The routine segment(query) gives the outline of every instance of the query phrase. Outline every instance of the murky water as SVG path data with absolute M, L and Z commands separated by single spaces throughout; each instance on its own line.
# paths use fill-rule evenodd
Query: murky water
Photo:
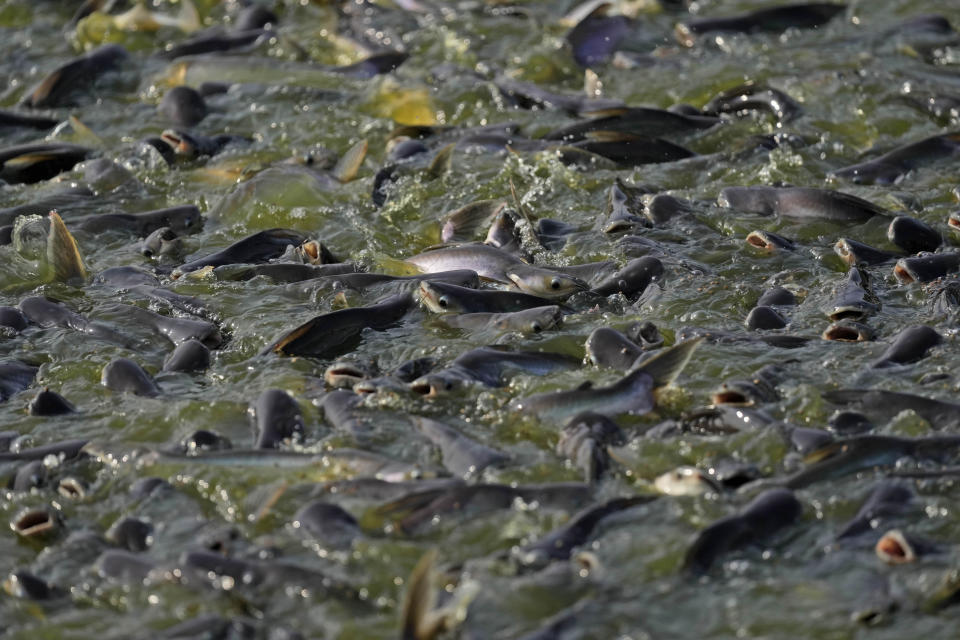
M 694 218 L 636 232 L 661 244 L 666 272 L 654 293 L 569 315 L 560 329 L 529 336 L 450 330 L 420 309 L 389 331 L 367 333 L 352 357 L 375 360 L 383 371 L 424 355 L 446 362 L 469 349 L 498 341 L 516 348 L 584 355 L 583 342 L 594 328 L 652 321 L 672 344 L 685 325 L 744 333 L 743 320 L 763 290 L 778 284 L 798 294 L 783 333 L 813 338 L 801 349 L 784 350 L 759 342 L 703 345 L 654 413 L 619 421 L 633 437 L 594 499 L 651 492 L 654 477 L 684 463 L 705 468 L 726 458 L 755 465 L 763 476 L 782 476 L 800 465 L 778 426 L 760 426 L 729 435 L 643 436 L 645 429 L 710 403 L 710 394 L 723 380 L 748 377 L 764 364 L 783 364 L 788 372 L 768 413 L 797 425 L 823 429 L 832 410 L 820 393 L 839 387 L 881 388 L 952 400 L 957 395 L 957 317 L 935 313 L 923 285 L 899 285 L 889 265 L 866 269 L 883 308 L 871 320 L 878 342 L 847 344 L 818 339 L 828 323 L 823 311 L 847 272 L 831 246 L 841 235 L 888 248 L 885 222 L 811 223 L 743 214 L 709 204 L 725 186 L 780 183 L 840 189 L 937 227 L 951 243 L 946 217 L 956 209 L 956 162 L 924 167 L 892 187 L 829 182 L 825 173 L 858 161 L 862 154 L 948 131 L 956 122 L 935 119 L 910 104 L 904 96 L 960 92 L 957 67 L 929 64 L 916 54 L 925 37 L 889 34 L 909 16 L 938 12 L 960 26 L 960 7 L 946 2 L 886 0 L 853 5 L 820 30 L 704 39 L 691 50 L 676 46 L 670 33 L 683 14 L 643 5 L 628 48 L 653 54 L 642 67 L 598 67 L 605 97 L 662 108 L 681 102 L 700 107 L 715 94 L 749 80 L 777 87 L 802 104 L 802 116 L 782 125 L 763 113 L 670 139 L 708 157 L 627 169 L 580 169 L 562 164 L 553 153 L 454 153 L 450 170 L 437 178 L 411 169 L 390 185 L 388 203 L 377 208 L 369 196 L 394 122 L 472 126 L 515 121 L 532 138 L 572 120 L 561 112 L 510 108 L 492 84 L 469 71 L 500 72 L 572 95 L 582 90 L 583 76 L 564 44 L 563 2 L 451 3 L 423 16 L 375 4 L 369 21 L 388 46 L 399 41 L 411 57 L 396 71 L 366 81 L 294 69 L 306 59 L 338 66 L 364 57 L 328 36 L 338 31 L 337 12 L 326 4 L 286 2 L 277 7 L 281 38 L 210 72 L 194 68 L 181 77 L 188 85 L 210 80 L 258 84 L 209 99 L 212 111 L 196 130 L 250 137 L 217 157 L 168 167 L 135 143 L 168 127 L 155 107 L 180 68 L 151 54 L 185 37 L 172 28 L 153 33 L 106 32 L 134 55 L 120 83 L 100 88 L 97 101 L 51 112 L 60 119 L 74 114 L 100 138 L 99 154 L 128 168 L 129 178 L 90 183 L 97 196 L 64 212 L 64 221 L 95 213 L 134 212 L 194 202 L 206 216 L 203 231 L 184 237 L 185 259 L 209 254 L 257 230 L 287 226 L 322 240 L 338 256 L 379 272 L 439 241 L 442 214 L 479 199 L 511 199 L 511 184 L 530 217 L 559 219 L 578 228 L 560 251 L 535 250 L 536 263 L 559 266 L 637 257 L 637 247 L 601 231 L 607 191 L 616 177 L 701 203 Z M 214 430 L 240 447 L 252 441 L 248 407 L 263 389 L 282 388 L 297 398 L 306 420 L 308 446 L 322 449 L 356 445 L 427 468 L 439 468 L 439 455 L 403 418 L 408 413 L 435 417 L 512 456 L 509 466 L 485 473 L 486 481 L 523 484 L 579 480 L 581 473 L 553 452 L 562 425 L 526 419 L 507 409 L 509 400 L 536 392 L 612 382 L 621 374 L 591 366 L 545 376 L 517 374 L 502 388 L 470 387 L 438 400 L 385 392 L 369 399 L 361 411 L 375 427 L 372 441 L 359 443 L 326 425 L 319 407 L 328 360 L 257 356 L 280 334 L 341 303 L 332 293 L 304 294 L 259 277 L 242 283 L 189 278 L 164 282 L 171 290 L 203 299 L 227 339 L 205 374 L 158 374 L 172 344 L 129 318 L 117 302 L 147 306 L 147 300 L 103 285 L 36 284 L 30 267 L 7 246 L 0 248 L 0 305 L 15 305 L 27 295 L 46 295 L 132 336 L 140 346 L 132 350 L 65 329 L 33 327 L 0 343 L 0 358 L 42 363 L 35 386 L 0 405 L 0 425 L 38 444 L 84 437 L 112 455 L 50 470 L 52 480 L 70 474 L 88 486 L 83 499 L 61 498 L 52 486 L 2 495 L 0 518 L 7 523 L 27 507 L 47 505 L 62 514 L 63 531 L 42 543 L 26 542 L 7 529 L 0 533 L 0 569 L 28 568 L 68 594 L 47 604 L 6 597 L 0 601 L 0 624 L 11 638 L 149 638 L 184 620 L 207 614 L 258 619 L 266 630 L 286 628 L 312 638 L 397 638 L 404 582 L 423 553 L 435 546 L 454 598 L 470 599 L 465 620 L 449 637 L 521 637 L 560 612 L 575 612 L 562 638 L 753 637 L 757 638 L 952 637 L 959 610 L 925 613 L 921 606 L 955 558 L 960 521 L 953 483 L 920 483 L 916 504 L 896 525 L 941 543 L 942 551 L 911 565 L 887 567 L 876 558 L 871 543 L 835 546 L 833 536 L 856 510 L 879 476 L 872 471 L 799 490 L 803 519 L 764 546 L 732 553 L 705 578 L 682 575 L 683 555 L 699 529 L 745 505 L 754 493 L 661 498 L 606 522 L 587 546 L 599 562 L 591 572 L 570 561 L 518 576 L 503 553 L 541 536 L 571 516 L 569 508 L 529 503 L 475 517 L 446 515 L 415 534 L 402 534 L 375 510 L 384 501 L 343 495 L 332 499 L 357 517 L 365 534 L 346 549 L 321 548 L 290 526 L 293 514 L 342 468 L 233 468 L 151 459 L 147 449 L 168 449 L 197 429 Z M 156 527 L 150 562 L 173 570 L 183 552 L 215 541 L 236 557 L 288 560 L 347 579 L 365 593 L 361 603 L 282 588 L 156 580 L 143 585 L 102 579 L 92 566 L 106 544 L 96 538 L 122 516 L 142 517 Z M 64 31 L 72 6 L 0 1 L 0 64 L 7 81 L 0 106 L 11 107 L 46 73 L 78 53 L 83 43 Z M 370 149 L 357 180 L 341 185 L 279 162 L 322 145 L 340 155 L 364 138 Z M 129 233 L 74 233 L 91 274 L 119 265 L 164 266 L 143 257 Z M 900 329 L 929 323 L 947 340 L 918 364 L 896 369 L 868 369 Z M 154 374 L 164 394 L 150 399 L 112 392 L 99 384 L 102 367 L 117 356 L 132 357 Z M 873 629 L 850 620 L 864 596 L 887 580 L 900 608 Z M 61 392 L 81 410 L 76 416 L 29 417 L 23 408 L 41 385 Z M 745 234 L 761 227 L 799 241 L 794 252 L 764 253 L 744 243 Z M 911 413 L 879 423 L 878 433 L 921 437 L 937 429 Z M 4 185 L 0 207 L 36 201 L 62 184 Z M 750 135 L 794 133 L 803 144 L 737 154 Z M 138 501 L 128 493 L 135 480 L 150 476 L 166 479 L 176 491 Z M 702 2 L 701 15 L 764 7 L 766 2 Z M 198 5 L 210 25 L 236 13 L 233 3 Z M 92 144 L 68 125 L 50 138 Z M 374 293 L 347 295 L 352 307 L 374 301 Z M 4 145 L 35 139 L 15 131 L 4 135 Z M 79 171 L 62 175 L 58 182 L 85 182 Z M 924 375 L 948 374 L 923 385 Z

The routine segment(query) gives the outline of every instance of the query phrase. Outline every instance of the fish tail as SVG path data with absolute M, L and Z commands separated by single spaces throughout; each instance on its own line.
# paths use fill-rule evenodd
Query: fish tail
M 65 282 L 75 278 L 85 280 L 87 275 L 79 249 L 75 239 L 69 231 L 56 211 L 50 211 L 49 216 L 51 225 L 47 240 L 47 261 L 52 268 L 55 280 Z
M 654 387 L 661 387 L 671 384 L 678 376 L 691 359 L 693 353 L 703 340 L 703 336 L 694 339 L 681 342 L 642 362 L 634 371 L 643 371 L 652 377 L 654 381 Z
M 439 621 L 432 615 L 436 599 L 433 576 L 437 553 L 436 549 L 431 549 L 424 554 L 412 571 L 408 580 L 407 589 L 404 597 L 401 622 L 401 640 L 429 640 L 436 636 L 442 629 L 442 617 Z
M 352 146 L 340 159 L 337 163 L 332 172 L 335 178 L 342 183 L 350 182 L 354 179 L 359 171 L 368 149 L 368 144 L 365 138 Z

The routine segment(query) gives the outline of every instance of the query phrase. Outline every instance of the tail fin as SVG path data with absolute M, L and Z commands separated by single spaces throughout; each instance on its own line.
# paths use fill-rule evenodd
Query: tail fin
M 73 279 L 86 280 L 87 274 L 77 243 L 56 211 L 50 211 L 49 215 L 50 221 L 50 229 L 47 240 L 47 260 L 53 271 L 53 276 L 56 281 L 67 282 Z
M 333 174 L 337 180 L 343 183 L 349 182 L 355 178 L 366 155 L 368 147 L 368 142 L 364 139 L 354 145 L 342 156 L 333 170 Z
M 688 363 L 697 347 L 704 341 L 703 336 L 678 343 L 671 347 L 642 362 L 634 371 L 641 370 L 653 377 L 655 388 L 668 385 L 673 382 Z
M 408 582 L 403 604 L 401 624 L 402 633 L 401 640 L 430 640 L 443 630 L 444 624 L 444 617 L 435 615 L 436 594 L 434 586 L 433 575 L 437 554 L 436 549 L 432 549 L 421 557 L 411 573 Z

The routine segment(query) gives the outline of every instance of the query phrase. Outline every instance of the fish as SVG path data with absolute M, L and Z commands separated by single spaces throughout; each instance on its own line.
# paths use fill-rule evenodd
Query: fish
M 30 90 L 21 102 L 22 106 L 34 109 L 77 106 L 79 97 L 90 92 L 102 76 L 117 71 L 130 61 L 130 56 L 124 47 L 117 44 L 106 44 L 71 60 L 50 72 L 40 83 Z
M 657 490 L 666 495 L 677 496 L 689 496 L 702 495 L 706 493 L 720 493 L 721 488 L 716 481 L 707 474 L 694 467 L 688 466 L 682 466 L 655 477 L 654 485 Z
M 677 40 L 682 46 L 693 47 L 698 37 L 707 34 L 728 32 L 748 34 L 762 32 L 779 33 L 791 28 L 802 29 L 812 29 L 823 25 L 847 9 L 844 4 L 822 3 L 810 3 L 808 4 L 789 4 L 723 17 L 701 17 L 688 20 L 677 24 L 674 32 Z
M 29 129 L 44 130 L 51 129 L 57 125 L 60 121 L 53 118 L 22 113 L 17 112 L 4 109 L 0 109 L 0 129 L 23 128 Z
M 638 359 L 646 355 L 645 350 L 621 332 L 608 327 L 599 327 L 590 334 L 585 343 L 586 358 L 592 363 L 598 366 L 616 369 L 622 371 L 628 371 L 637 363 Z
M 924 255 L 901 259 L 896 262 L 893 271 L 895 277 L 901 284 L 908 284 L 912 282 L 919 282 L 924 283 L 933 281 L 960 270 L 960 252 L 944 252 L 944 253 Z
M 473 240 L 482 228 L 486 226 L 501 212 L 506 208 L 507 202 L 500 200 L 488 199 L 475 201 L 448 213 L 444 214 L 440 221 L 442 226 L 441 231 L 441 242 L 446 243 Z
M 943 401 L 912 394 L 875 389 L 857 389 L 852 388 L 826 391 L 820 395 L 829 403 L 854 407 L 878 418 L 887 418 L 906 410 L 915 412 L 935 429 L 951 429 L 960 427 L 960 404 Z
M 782 334 L 768 334 L 740 333 L 696 327 L 682 327 L 677 334 L 678 339 L 685 340 L 696 338 L 702 338 L 708 342 L 720 344 L 733 344 L 745 342 L 761 342 L 778 348 L 791 349 L 801 348 L 811 341 L 811 337 Z
M 785 328 L 788 324 L 788 320 L 778 311 L 772 307 L 758 305 L 751 310 L 746 318 L 744 323 L 747 328 L 754 330 L 768 330 Z
M 310 240 L 304 233 L 288 229 L 274 228 L 252 234 L 232 244 L 226 248 L 203 257 L 195 259 L 181 265 L 174 270 L 171 276 L 176 278 L 188 273 L 207 267 L 216 267 L 229 264 L 265 262 L 281 257 L 289 246 L 297 247 Z M 335 259 L 328 262 L 337 262 Z
M 527 264 L 516 264 L 506 269 L 504 273 L 514 285 L 524 293 L 554 300 L 563 300 L 578 292 L 589 290 L 589 285 L 577 277 L 548 269 L 544 269 Z
M 319 276 L 303 283 L 293 289 L 319 291 L 327 289 L 340 290 L 346 289 L 362 292 L 375 288 L 384 290 L 414 292 L 422 283 L 441 283 L 474 290 L 480 285 L 479 276 L 474 272 L 466 269 L 405 276 L 394 276 L 376 273 L 349 273 Z
M 30 402 L 28 406 L 28 414 L 36 416 L 46 416 L 67 415 L 77 412 L 76 407 L 60 394 L 50 390 L 49 387 L 44 387 Z
M 49 211 L 55 210 L 64 215 L 74 209 L 85 207 L 95 198 L 95 194 L 88 187 L 78 185 L 59 188 L 52 194 L 29 203 L 0 209 L 0 225 L 12 225 L 19 216 L 37 215 L 42 216 L 48 215 Z
M 349 353 L 361 342 L 363 331 L 367 329 L 383 331 L 397 325 L 406 315 L 413 305 L 411 296 L 400 294 L 391 296 L 369 306 L 344 309 L 317 316 L 293 329 L 286 332 L 279 338 L 268 345 L 259 355 L 274 353 L 286 356 L 300 356 L 320 358 L 332 358 Z
M 724 113 L 739 115 L 746 113 L 758 111 L 766 111 L 773 115 L 780 123 L 790 122 L 802 113 L 802 106 L 784 92 L 766 85 L 748 82 L 718 94 L 702 107 L 702 112 L 707 115 L 718 115 Z
M 78 459 L 86 455 L 85 448 L 89 441 L 84 439 L 73 439 L 23 449 L 14 447 L 10 451 L 0 452 L 0 463 L 13 462 L 25 462 L 37 460 L 43 460 L 50 456 L 57 458 L 59 462 L 69 461 Z
M 212 273 L 217 280 L 234 281 L 245 281 L 258 277 L 264 277 L 278 283 L 294 283 L 337 275 L 353 274 L 359 272 L 359 266 L 350 262 L 326 264 L 307 264 L 288 262 L 279 262 L 260 264 L 231 264 L 218 266 L 213 269 Z
M 772 252 L 778 250 L 791 251 L 795 250 L 798 246 L 796 242 L 779 234 L 763 230 L 754 230 L 749 233 L 745 239 L 748 245 Z
M 861 342 L 874 340 L 875 335 L 875 331 L 867 325 L 850 319 L 842 319 L 832 323 L 824 331 L 821 337 L 826 340 L 846 342 Z
M 782 367 L 775 365 L 766 365 L 756 371 L 749 379 L 737 380 L 728 380 L 722 383 L 719 389 L 711 395 L 711 401 L 713 405 L 745 406 L 750 407 L 765 403 L 773 402 L 780 398 L 775 386 L 785 377 L 786 372 Z
M 65 591 L 55 586 L 49 584 L 41 578 L 27 570 L 19 569 L 11 572 L 4 580 L 2 585 L 5 592 L 12 597 L 34 601 L 43 601 L 59 599 L 66 595 Z
M 673 134 L 688 133 L 712 128 L 722 122 L 718 117 L 705 115 L 687 115 L 666 110 L 646 107 L 626 107 L 600 110 L 592 112 L 593 118 L 552 130 L 545 135 L 543 139 L 574 143 L 589 140 L 591 132 L 612 132 L 636 136 L 640 139 L 645 137 L 653 139 Z
M 553 561 L 569 559 L 575 547 L 584 545 L 603 522 L 614 515 L 633 508 L 656 500 L 657 496 L 647 495 L 616 498 L 586 509 L 576 514 L 565 524 L 532 543 L 512 550 L 512 557 L 517 566 L 525 570 L 540 570 Z
M 893 366 L 912 363 L 918 361 L 926 356 L 929 350 L 943 342 L 943 337 L 934 329 L 925 325 L 909 327 L 899 333 L 894 341 L 880 357 L 879 359 L 872 363 L 871 368 L 887 368 Z
M 577 64 L 584 68 L 589 68 L 606 63 L 621 42 L 633 29 L 633 20 L 623 15 L 608 15 L 609 4 L 605 3 L 598 6 L 575 25 L 567 34 L 565 39 L 572 51 L 573 57 Z
M 165 93 L 158 106 L 158 112 L 162 117 L 178 126 L 185 127 L 193 127 L 203 120 L 208 115 L 208 109 L 203 96 L 193 88 L 185 86 L 178 86 L 170 89 Z
M 144 237 L 166 226 L 176 233 L 192 233 L 203 227 L 203 218 L 198 208 L 194 205 L 181 205 L 172 207 L 136 213 L 106 213 L 76 219 L 77 228 L 89 233 L 98 234 L 110 231 L 119 231 Z
M 435 548 L 426 552 L 416 564 L 409 577 L 403 599 L 400 624 L 402 640 L 432 640 L 451 625 L 445 610 L 437 610 L 436 586 L 434 582 L 434 576 L 437 551 Z
M 768 216 L 778 215 L 783 217 L 804 220 L 814 220 L 819 219 L 836 222 L 864 222 L 876 216 L 889 216 L 888 211 L 864 199 L 839 191 L 805 187 L 784 187 L 753 186 L 749 187 L 727 187 L 722 189 L 717 199 L 718 206 Z
M 0 179 L 10 184 L 31 184 L 51 179 L 75 166 L 92 155 L 94 150 L 85 146 L 60 142 L 39 142 L 11 146 L 0 149 Z
M 217 325 L 210 321 L 193 318 L 175 317 L 158 314 L 146 309 L 130 305 L 115 305 L 117 309 L 126 317 L 133 319 L 137 322 L 150 328 L 167 338 L 177 346 L 188 340 L 197 340 L 209 348 L 218 348 L 223 342 L 223 338 Z
M 532 295 L 507 291 L 498 291 L 468 288 L 436 281 L 424 280 L 419 284 L 418 297 L 427 309 L 435 313 L 503 313 L 548 306 L 552 303 L 550 299 Z
M 14 360 L 5 360 L 0 362 L 0 403 L 4 402 L 17 393 L 26 389 L 33 383 L 39 368 Z
M 960 152 L 960 132 L 951 132 L 925 138 L 919 141 L 900 146 L 874 159 L 842 168 L 829 173 L 828 177 L 850 181 L 857 184 L 895 184 L 910 172 L 938 162 L 951 159 Z
M 864 272 L 857 267 L 851 267 L 833 302 L 825 308 L 825 313 L 830 320 L 836 321 L 844 319 L 862 320 L 880 310 L 879 299 L 867 288 L 868 283 Z
M 319 500 L 315 500 L 298 509 L 290 525 L 313 541 L 318 542 L 325 547 L 342 548 L 349 547 L 353 540 L 361 538 L 363 534 L 357 520 L 348 512 L 340 506 Z
M 147 258 L 168 258 L 175 259 L 179 258 L 183 248 L 183 244 L 182 240 L 173 230 L 168 227 L 161 227 L 144 238 L 138 245 L 139 252 Z
M 710 525 L 699 533 L 687 552 L 684 563 L 685 570 L 695 574 L 706 573 L 717 560 L 728 552 L 752 543 L 762 541 L 771 537 L 780 530 L 794 523 L 802 515 L 803 507 L 791 490 L 782 488 L 774 488 L 766 491 L 755 498 L 737 514 L 723 518 Z
M 355 411 L 363 402 L 363 397 L 351 391 L 341 390 L 334 390 L 324 396 L 320 404 L 324 414 L 325 422 L 338 431 L 344 432 L 358 439 L 365 439 L 369 437 L 375 426 L 367 417 Z
M 564 427 L 556 446 L 556 452 L 569 460 L 584 472 L 584 482 L 596 483 L 613 464 L 607 447 L 625 445 L 627 440 L 626 435 L 615 422 L 608 417 L 598 413 L 584 412 L 573 417 Z
M 765 291 L 756 302 L 756 306 L 792 306 L 797 304 L 796 296 L 790 291 L 782 287 L 774 287 Z
M 114 391 L 129 392 L 138 395 L 150 397 L 160 395 L 161 391 L 154 380 L 139 364 L 127 358 L 120 357 L 112 360 L 102 369 L 101 384 Z
M 836 535 L 837 540 L 855 537 L 879 527 L 890 517 L 900 515 L 915 500 L 915 493 L 909 485 L 901 481 L 886 479 L 877 483 L 854 517 L 840 528 Z
M 483 244 L 466 244 L 460 246 L 440 248 L 428 251 L 404 260 L 424 273 L 432 273 L 455 270 L 472 270 L 482 278 L 506 284 L 512 284 L 505 271 L 515 265 L 524 264 L 521 259 L 503 250 Z
M 620 178 L 616 178 L 607 192 L 607 201 L 604 221 L 602 228 L 605 233 L 614 233 L 640 226 L 646 226 L 646 219 L 644 215 L 644 206 L 640 196 L 653 192 L 652 188 L 645 185 L 630 185 L 624 182 Z
M 563 313 L 561 307 L 556 305 L 549 305 L 513 312 L 497 313 L 485 312 L 477 313 L 447 314 L 440 317 L 444 325 L 456 328 L 470 330 L 492 330 L 503 332 L 538 333 L 559 327 L 562 322 Z
M 859 266 L 871 266 L 884 264 L 901 258 L 899 254 L 875 248 L 850 238 L 841 238 L 834 246 L 834 252 L 848 265 L 852 267 Z
M 298 404 L 288 393 L 279 389 L 268 389 L 261 393 L 255 402 L 248 409 L 248 413 L 254 423 L 254 449 L 270 449 L 277 448 L 283 443 L 287 442 L 298 443 L 303 441 L 305 428 L 302 413 Z
M 123 345 L 130 345 L 129 339 L 111 328 L 101 323 L 90 320 L 72 311 L 65 305 L 55 300 L 46 297 L 30 296 L 20 301 L 19 309 L 30 321 L 43 327 L 58 327 L 77 331 L 93 337 Z
M 943 242 L 942 235 L 923 221 L 907 216 L 897 216 L 890 223 L 887 230 L 887 237 L 894 244 L 909 254 L 916 254 L 922 252 L 932 252 L 937 250 Z
M 574 116 L 593 111 L 624 107 L 624 103 L 618 99 L 603 98 L 592 95 L 575 95 L 556 93 L 543 88 L 533 83 L 520 81 L 502 74 L 493 79 L 493 83 L 502 95 L 513 102 L 517 107 L 525 109 L 554 109 L 562 111 Z
M 644 213 L 647 220 L 653 224 L 658 226 L 667 224 L 672 221 L 693 219 L 697 209 L 693 202 L 667 194 L 655 194 L 646 204 Z
M 627 413 L 637 415 L 649 412 L 655 405 L 653 390 L 671 383 L 688 363 L 693 353 L 703 340 L 695 339 L 678 343 L 646 360 L 618 381 L 608 386 L 594 388 L 588 385 L 571 390 L 543 393 L 512 400 L 509 406 L 512 411 L 534 416 L 541 420 L 557 420 L 589 410 L 609 417 Z
M 147 550 L 153 545 L 155 529 L 151 523 L 134 517 L 123 517 L 112 524 L 105 533 L 105 538 L 111 542 L 128 551 L 135 552 L 142 552 Z
M 630 261 L 620 270 L 596 284 L 590 289 L 595 295 L 608 296 L 619 293 L 629 298 L 643 293 L 649 285 L 659 279 L 664 273 L 663 263 L 657 258 L 652 256 L 644 256 Z
M 410 420 L 418 431 L 423 434 L 440 449 L 444 468 L 456 476 L 467 478 L 480 476 L 486 468 L 503 466 L 511 459 L 507 455 L 472 439 L 450 426 L 436 420 L 420 416 L 411 416 Z
M 541 375 L 556 371 L 576 368 L 580 364 L 577 359 L 563 354 L 527 351 L 512 351 L 491 346 L 472 349 L 461 354 L 446 367 L 429 373 L 411 382 L 409 388 L 416 393 L 432 398 L 442 393 L 454 391 L 465 385 L 477 383 L 490 387 L 498 387 L 503 385 L 505 376 L 518 372 Z

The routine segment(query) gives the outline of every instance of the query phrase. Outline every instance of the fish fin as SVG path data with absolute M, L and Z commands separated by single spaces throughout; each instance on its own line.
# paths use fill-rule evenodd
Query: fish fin
M 27 98 L 24 103 L 30 106 L 35 107 L 45 106 L 46 101 L 50 98 L 51 92 L 60 80 L 62 72 L 58 70 L 47 76 Z
M 105 147 L 104 141 L 91 129 L 76 117 L 72 115 L 67 119 L 79 139 L 82 143 L 95 146 L 101 148 Z
M 628 107 L 614 107 L 611 108 L 591 110 L 589 109 L 581 110 L 578 115 L 582 117 L 588 117 L 592 119 L 597 119 L 607 117 L 621 116 L 628 112 Z
M 630 142 L 641 141 L 645 138 L 631 134 L 618 131 L 602 130 L 594 130 L 583 133 L 584 138 L 590 140 L 598 142 Z
M 379 506 L 374 510 L 377 515 L 386 516 L 417 511 L 428 506 L 443 493 L 443 489 L 428 489 L 408 494 Z
M 696 348 L 704 341 L 703 336 L 680 342 L 669 348 L 661 351 L 652 357 L 645 360 L 632 371 L 643 371 L 652 377 L 654 382 L 654 387 L 660 387 L 665 386 L 673 382 L 687 364 Z
M 52 160 L 62 156 L 67 152 L 55 150 L 50 151 L 22 154 L 3 162 L 4 168 L 21 169 L 29 167 L 37 163 Z
M 292 342 L 299 338 L 312 329 L 316 321 L 316 317 L 306 322 L 292 330 L 279 339 L 267 348 L 265 352 L 269 352 L 284 353 L 284 349 Z
M 335 178 L 342 183 L 349 182 L 355 178 L 366 155 L 368 148 L 368 142 L 364 139 L 352 146 L 340 159 L 332 172 Z
M 506 201 L 492 200 L 479 200 L 468 204 L 454 211 L 446 213 L 441 220 L 442 225 L 441 240 L 445 243 L 460 240 L 471 240 L 476 236 L 481 227 L 487 224 L 506 207 Z
M 433 576 L 437 553 L 436 549 L 431 549 L 423 555 L 414 568 L 409 577 L 403 603 L 401 623 L 402 635 L 403 640 L 431 640 L 443 629 L 445 621 L 443 617 L 435 615 L 434 610 L 436 602 L 436 596 Z
M 452 165 L 452 158 L 456 143 L 450 143 L 439 150 L 427 169 L 426 174 L 429 178 L 434 179 L 448 172 Z
M 192 0 L 180 0 L 181 8 L 176 20 L 176 26 L 185 33 L 192 33 L 200 30 L 203 26 L 197 9 Z
M 417 275 L 425 272 L 415 265 L 406 261 L 390 257 L 382 257 L 377 260 L 380 269 L 384 272 L 391 275 Z
M 56 211 L 49 211 L 50 229 L 47 239 L 47 261 L 52 268 L 55 281 L 65 282 L 75 279 L 86 280 L 87 274 L 79 249 L 75 239 L 69 231 Z

